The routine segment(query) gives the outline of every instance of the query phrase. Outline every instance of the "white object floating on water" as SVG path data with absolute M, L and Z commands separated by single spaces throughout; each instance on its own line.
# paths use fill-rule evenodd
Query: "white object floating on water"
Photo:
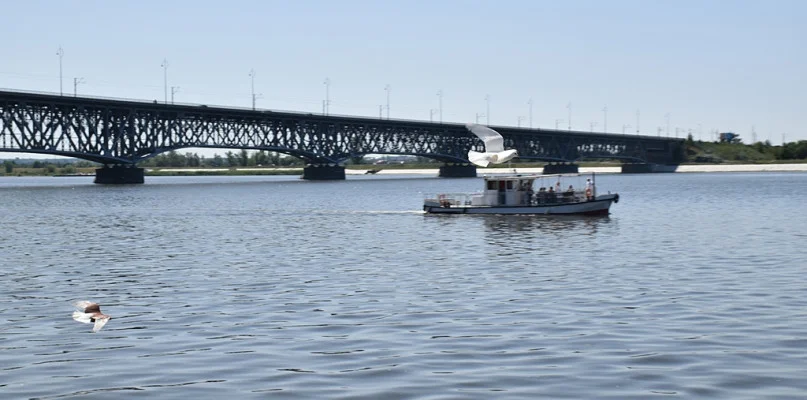
M 496 131 L 485 126 L 477 124 L 467 124 L 466 127 L 468 129 L 483 141 L 485 145 L 485 152 L 481 153 L 473 151 L 468 152 L 469 161 L 481 167 L 486 167 L 490 164 L 498 164 L 506 162 L 517 156 L 517 150 L 512 149 L 508 151 L 504 149 L 503 137 Z
M 72 318 L 76 321 L 89 324 L 90 323 L 94 323 L 92 331 L 95 333 L 102 329 L 105 324 L 112 318 L 109 315 L 103 314 L 100 310 L 99 304 L 88 301 L 78 301 L 72 304 L 78 309 L 73 313 Z

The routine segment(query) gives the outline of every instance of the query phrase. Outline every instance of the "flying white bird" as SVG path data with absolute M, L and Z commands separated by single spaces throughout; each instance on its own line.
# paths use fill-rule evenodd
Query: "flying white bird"
M 489 163 L 498 164 L 506 162 L 517 156 L 517 150 L 512 149 L 508 151 L 504 149 L 503 137 L 496 131 L 485 126 L 474 124 L 467 124 L 466 127 L 468 129 L 483 141 L 485 145 L 485 152 L 481 153 L 473 151 L 468 151 L 468 158 L 472 163 L 485 168 Z
M 94 323 L 92 331 L 95 333 L 102 329 L 105 324 L 112 318 L 108 315 L 101 313 L 99 304 L 88 301 L 78 301 L 73 304 L 77 309 L 72 316 L 73 319 L 79 322 L 86 323 Z

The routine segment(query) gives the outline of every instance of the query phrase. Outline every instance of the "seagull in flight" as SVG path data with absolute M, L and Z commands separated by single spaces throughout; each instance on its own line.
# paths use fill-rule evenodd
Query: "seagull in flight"
M 473 163 L 482 167 L 487 167 L 489 163 L 498 164 L 506 162 L 517 156 L 517 150 L 512 149 L 508 150 L 504 149 L 503 137 L 496 131 L 485 126 L 476 124 L 467 124 L 465 127 L 473 133 L 485 143 L 485 152 L 481 153 L 473 151 L 468 151 L 468 159 Z
M 111 319 L 111 317 L 101 312 L 99 304 L 88 301 L 78 301 L 72 304 L 78 309 L 73 312 L 72 318 L 76 321 L 84 323 L 95 323 L 91 332 L 95 333 L 102 329 L 107 322 Z

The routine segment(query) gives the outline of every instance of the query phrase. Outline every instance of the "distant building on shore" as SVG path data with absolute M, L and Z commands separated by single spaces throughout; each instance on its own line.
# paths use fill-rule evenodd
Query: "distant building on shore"
M 741 143 L 740 135 L 737 134 L 733 132 L 723 132 L 719 134 L 719 141 L 722 143 Z

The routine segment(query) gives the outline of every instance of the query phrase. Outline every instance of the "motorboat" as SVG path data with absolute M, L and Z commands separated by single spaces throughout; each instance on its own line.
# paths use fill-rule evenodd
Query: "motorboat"
M 611 204 L 619 202 L 619 193 L 598 194 L 595 180 L 595 174 L 591 174 L 578 189 L 569 181 L 581 181 L 585 176 L 578 174 L 559 174 L 551 175 L 529 174 L 515 174 L 513 175 L 484 176 L 484 191 L 475 193 L 443 193 L 428 197 L 424 200 L 423 209 L 426 213 L 439 214 L 519 214 L 542 215 L 608 215 Z

